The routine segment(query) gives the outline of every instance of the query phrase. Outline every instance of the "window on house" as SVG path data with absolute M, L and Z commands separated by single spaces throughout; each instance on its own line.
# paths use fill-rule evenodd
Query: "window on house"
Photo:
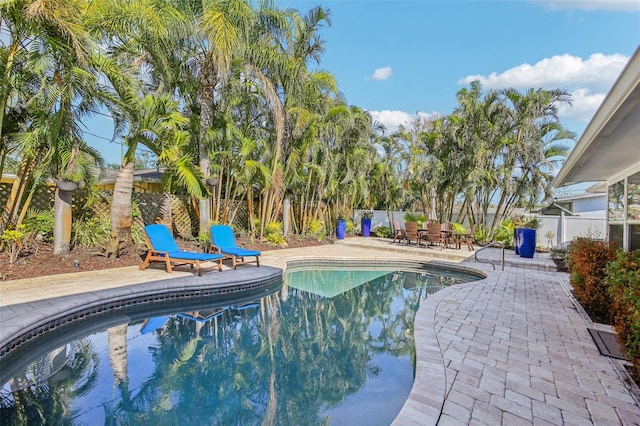
M 623 231 L 624 229 L 622 224 L 609 224 L 609 241 L 614 243 L 616 248 L 623 248 L 624 237 L 623 236 Z
M 622 180 L 608 187 L 608 222 L 624 222 L 624 181 Z
M 630 221 L 640 221 L 640 172 L 632 175 L 628 178 L 628 186 L 627 190 L 628 198 L 627 197 L 628 212 L 627 219 Z
M 631 224 L 633 225 L 629 225 L 629 249 L 630 251 L 640 249 L 640 224 Z

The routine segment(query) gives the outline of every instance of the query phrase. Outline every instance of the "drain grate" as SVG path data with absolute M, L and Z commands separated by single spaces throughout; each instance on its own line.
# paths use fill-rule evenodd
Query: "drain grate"
M 624 360 L 629 360 L 621 353 L 619 345 L 616 338 L 616 334 L 611 332 L 603 331 L 592 329 L 588 329 L 588 330 L 596 345 L 601 355 Z

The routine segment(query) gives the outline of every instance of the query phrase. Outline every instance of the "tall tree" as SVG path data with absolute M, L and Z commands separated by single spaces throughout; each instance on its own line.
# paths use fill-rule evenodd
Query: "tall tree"
M 127 149 L 116 177 L 111 210 L 111 242 L 108 251 L 110 255 L 118 256 L 120 251 L 131 244 L 131 226 L 132 222 L 131 199 L 133 184 L 135 153 L 139 145 L 143 145 L 157 155 L 160 161 L 164 161 L 175 169 L 174 173 L 182 179 L 194 193 L 201 196 L 207 192 L 200 179 L 199 171 L 193 168 L 188 158 L 181 155 L 180 150 L 184 145 L 186 135 L 180 129 L 188 123 L 188 119 L 179 112 L 177 103 L 165 95 L 146 95 L 136 104 L 128 105 L 119 118 L 126 127 L 123 139 Z
M 10 28 L 9 45 L 2 67 L 7 80 L 3 80 L 0 119 L 3 120 L 7 99 L 11 95 L 18 106 L 30 110 L 29 119 L 23 122 L 23 132 L 15 137 L 22 155 L 21 165 L 0 221 L 0 229 L 16 224 L 24 214 L 28 201 L 19 209 L 27 189 L 32 196 L 35 187 L 33 177 L 38 175 L 44 177 L 46 172 L 58 180 L 77 180 L 88 176 L 89 164 L 102 161 L 100 155 L 83 141 L 79 125 L 80 120 L 94 109 L 100 92 L 93 69 L 93 56 L 95 45 L 84 24 L 87 13 L 87 4 L 81 1 L 61 2 L 45 2 L 15 2 L 5 3 L 2 8 L 3 24 Z M 56 224 L 54 236 L 55 254 L 68 253 L 70 238 L 70 205 L 63 209 L 64 201 L 56 191 Z M 16 49 L 21 49 L 29 54 L 20 55 Z M 18 67 L 17 58 L 24 60 Z M 63 221 L 62 211 L 67 212 Z

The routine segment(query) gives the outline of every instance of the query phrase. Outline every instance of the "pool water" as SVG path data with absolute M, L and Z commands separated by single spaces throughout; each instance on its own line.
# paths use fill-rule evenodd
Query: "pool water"
M 258 299 L 203 308 L 182 307 L 178 310 L 162 312 L 141 320 L 117 322 L 112 317 L 102 326 L 94 324 L 88 329 L 101 330 L 71 341 L 66 340 L 45 353 L 24 355 L 30 362 L 2 386 L 0 397 L 0 423 L 4 425 L 21 424 L 224 424 L 253 425 L 390 424 L 400 410 L 412 387 L 415 356 L 413 320 L 421 301 L 445 286 L 477 278 L 456 274 L 419 271 L 353 270 L 339 269 L 301 270 L 287 274 L 282 287 Z

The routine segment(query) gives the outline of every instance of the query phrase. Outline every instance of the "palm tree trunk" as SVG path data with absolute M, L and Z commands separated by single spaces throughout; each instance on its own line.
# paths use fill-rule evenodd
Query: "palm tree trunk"
M 16 178 L 13 183 L 11 191 L 7 200 L 5 206 L 2 216 L 0 219 L 0 231 L 5 230 L 9 224 L 16 224 L 17 212 L 20 206 L 20 201 L 22 198 L 36 164 L 37 160 L 34 158 L 30 158 L 24 157 Z
M 206 135 L 207 131 L 213 127 L 214 111 L 213 112 L 214 100 L 214 93 L 216 81 L 216 73 L 214 60 L 209 52 L 205 57 L 201 65 L 200 76 L 200 94 L 199 98 L 200 108 L 200 118 L 199 141 L 199 166 L 205 180 L 209 177 L 210 169 L 210 162 L 206 143 L 207 139 Z M 210 232 L 211 213 L 210 210 L 210 198 L 203 198 L 198 201 L 199 213 L 199 233 L 207 236 Z
M 255 235 L 254 216 L 253 193 L 252 188 L 250 185 L 247 190 L 247 203 L 248 211 L 249 229 L 254 237 Z
M 114 377 L 115 384 L 126 383 L 128 382 L 127 340 L 127 324 L 107 328 L 109 357 Z
M 10 92 L 10 77 L 13 70 L 13 66 L 14 60 L 20 46 L 19 40 L 16 37 L 7 52 L 6 60 L 3 68 L 5 71 L 3 77 L 2 91 L 0 93 L 0 141 L 3 136 L 2 132 L 4 116 L 8 97 Z
M 54 208 L 54 255 L 64 255 L 69 253 L 70 249 L 72 222 L 72 195 L 77 186 L 71 182 L 60 182 L 60 184 L 71 184 L 69 189 L 60 187 L 58 184 L 55 191 Z
M 131 244 L 132 206 L 131 205 L 133 185 L 134 163 L 130 162 L 125 159 L 116 176 L 114 187 L 111 211 L 111 240 L 107 252 L 108 256 L 118 257 L 121 250 L 127 247 Z

